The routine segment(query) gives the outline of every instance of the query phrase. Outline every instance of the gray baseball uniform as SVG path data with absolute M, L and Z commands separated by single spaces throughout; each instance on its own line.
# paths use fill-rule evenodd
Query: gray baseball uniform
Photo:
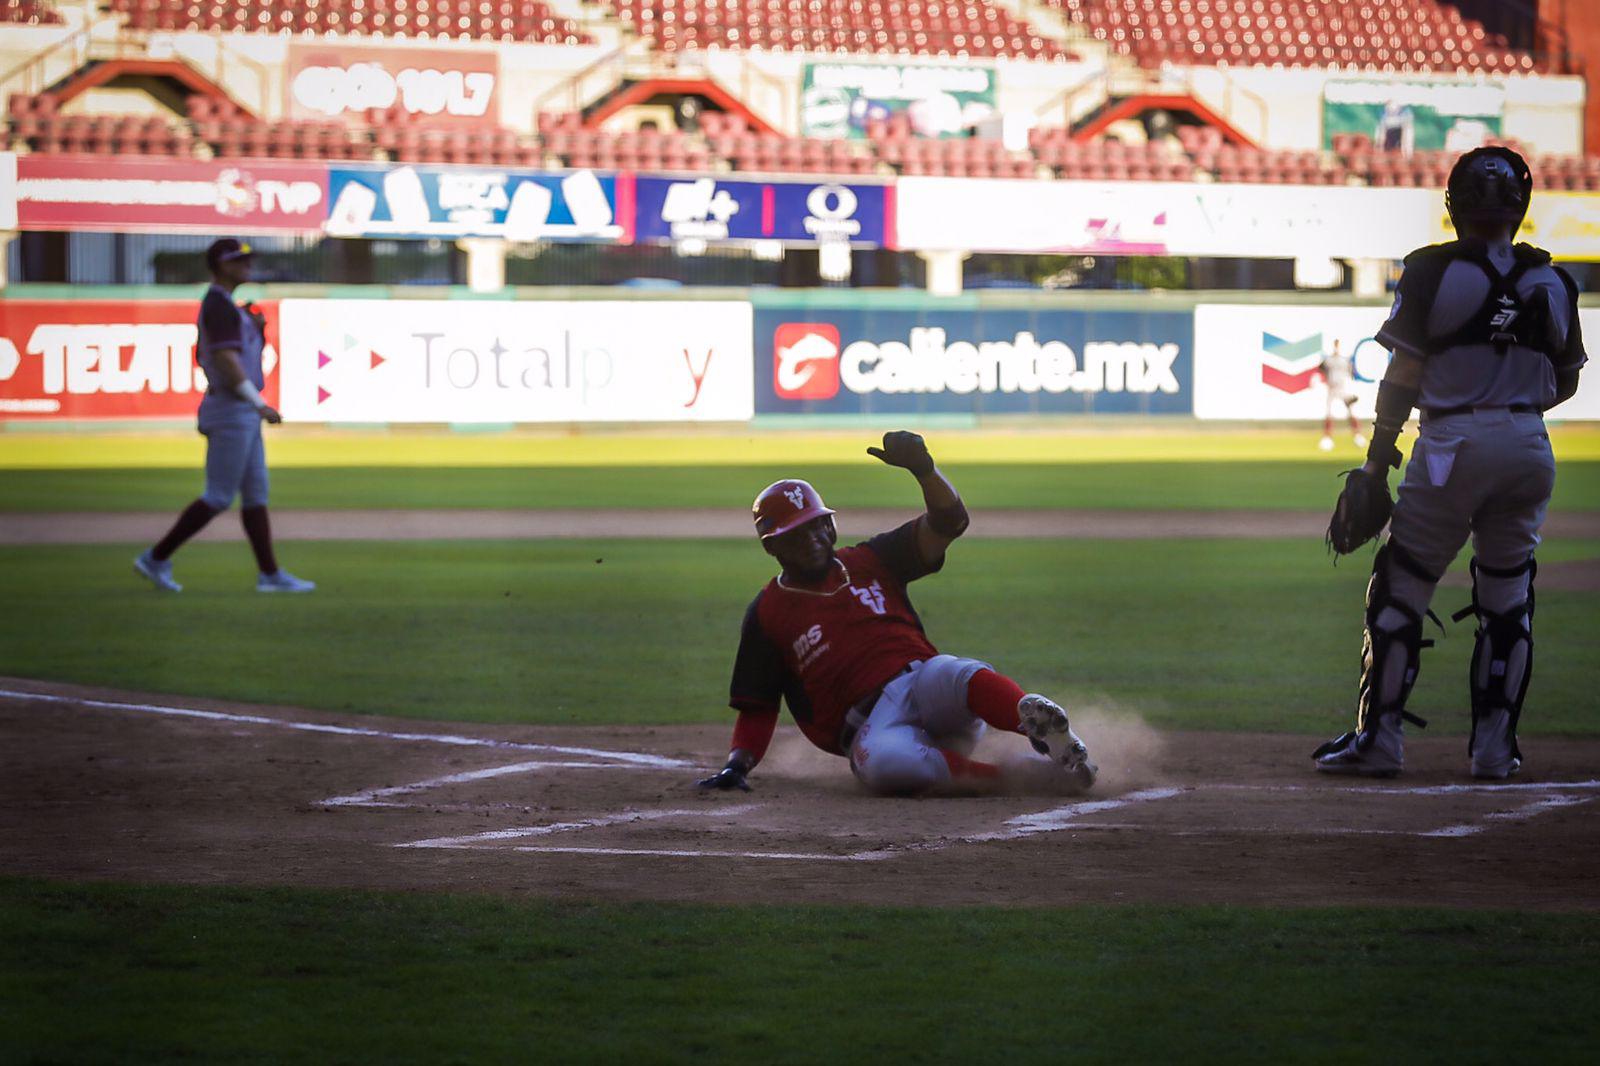
M 198 430 L 207 437 L 206 486 L 202 499 L 215 510 L 226 510 L 237 494 L 245 508 L 265 506 L 268 501 L 268 481 L 260 413 L 231 390 L 209 387 L 198 410 Z M 263 362 L 264 338 L 255 321 L 219 286 L 213 283 L 204 296 L 199 319 L 197 359 L 210 380 L 218 378 L 212 356 L 222 348 L 236 349 L 241 372 L 258 390 L 265 387 Z

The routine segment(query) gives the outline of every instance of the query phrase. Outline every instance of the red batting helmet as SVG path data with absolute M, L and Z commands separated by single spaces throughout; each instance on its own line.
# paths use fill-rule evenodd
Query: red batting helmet
M 785 533 L 821 516 L 830 516 L 836 513 L 825 505 L 819 493 L 806 480 L 786 479 L 774 483 L 763 490 L 756 498 L 752 506 L 752 513 L 757 533 L 762 540 Z

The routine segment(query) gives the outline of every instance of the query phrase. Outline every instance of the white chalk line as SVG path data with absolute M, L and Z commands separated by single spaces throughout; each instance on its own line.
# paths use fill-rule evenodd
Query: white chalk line
M 1592 803 L 1597 797 L 1589 796 L 1558 796 L 1549 797 L 1517 810 L 1492 812 L 1484 816 L 1480 821 L 1452 826 L 1419 834 L 1425 837 L 1461 837 L 1475 834 L 1490 827 L 1487 823 L 1494 822 L 1527 820 L 1552 810 Z
M 316 805 L 326 807 L 356 806 L 363 807 L 412 807 L 416 804 L 383 802 L 383 797 L 407 795 L 445 785 L 463 783 L 512 774 L 526 773 L 547 769 L 618 769 L 617 764 L 600 762 L 571 762 L 535 760 L 446 775 L 405 784 L 372 789 L 348 795 L 332 797 L 321 801 Z
M 669 810 L 627 811 L 580 820 L 488 831 L 461 836 L 433 838 L 391 845 L 398 848 L 424 848 L 469 849 L 486 843 L 617 825 L 682 817 L 708 817 L 741 815 L 758 808 L 755 803 L 735 806 Z
M 1209 783 L 1203 786 L 1146 789 L 1108 800 L 1083 801 L 1007 820 L 1006 829 L 944 841 L 850 855 L 795 853 L 517 847 L 513 850 L 605 854 L 676 855 L 687 857 L 765 857 L 801 859 L 870 861 L 912 851 L 942 850 L 952 844 L 1001 841 L 1065 829 L 1121 830 L 1158 828 L 1139 823 L 1083 822 L 1084 816 L 1201 790 L 1364 794 L 1417 796 L 1519 792 L 1541 794 L 1545 797 L 1515 811 L 1491 812 L 1478 821 L 1432 830 L 1228 826 L 1226 832 L 1285 832 L 1316 835 L 1398 835 L 1455 839 L 1485 831 L 1491 822 L 1527 820 L 1552 810 L 1589 803 L 1594 797 L 1562 797 L 1560 790 L 1600 791 L 1600 779 L 1571 782 L 1513 782 L 1419 786 L 1343 786 Z M 529 761 L 321 800 L 321 806 L 405 807 L 414 805 L 386 802 L 379 797 L 405 795 L 442 785 L 543 769 L 693 769 L 695 763 L 653 754 L 441 734 L 407 733 L 152 704 L 110 701 L 0 688 L 0 697 L 103 709 L 267 726 L 334 735 L 364 736 L 397 741 L 593 757 L 610 761 L 597 763 Z M 1216 835 L 1215 831 L 1200 829 L 1170 829 L 1170 835 Z M 593 828 L 600 822 L 572 823 L 570 829 Z M 645 812 L 662 817 L 684 812 Z
M 462 747 L 477 747 L 582 756 L 612 760 L 623 765 L 615 768 L 692 769 L 696 765 L 687 761 L 645 753 L 618 751 L 581 747 L 518 742 L 447 734 L 403 733 L 376 729 L 294 721 L 260 716 L 151 704 L 107 701 L 59 695 L 0 689 L 0 699 L 10 698 L 72 705 L 95 709 L 125 711 L 279 727 L 293 730 L 338 735 L 371 737 L 407 742 L 439 744 Z
M 1317 793 L 1338 792 L 1362 794 L 1397 795 L 1446 795 L 1472 793 L 1533 792 L 1568 789 L 1583 790 L 1600 790 L 1600 780 L 1591 780 L 1564 782 L 1560 781 L 1538 782 L 1533 781 L 1466 784 L 1450 784 L 1426 786 L 1328 786 L 1285 784 L 1242 784 L 1208 783 L 1201 787 L 1209 790 L 1294 792 Z
M 1075 819 L 1138 804 L 1171 798 L 1187 791 L 1182 788 L 1153 788 L 1135 791 L 1119 797 L 1103 800 L 1080 801 L 1047 810 L 1014 817 L 1004 823 L 1006 828 L 993 832 L 971 835 L 960 838 L 960 843 L 976 843 L 1011 840 L 1030 835 L 1075 827 Z
M 900 853 L 896 851 L 878 851 L 843 854 L 823 853 L 656 849 L 605 848 L 601 847 L 515 846 L 509 849 L 521 852 L 608 856 L 687 858 L 723 858 L 839 862 L 869 862 L 883 860 Z

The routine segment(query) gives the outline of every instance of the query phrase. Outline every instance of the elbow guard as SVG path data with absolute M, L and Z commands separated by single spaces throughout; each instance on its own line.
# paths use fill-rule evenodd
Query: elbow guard
M 962 501 L 958 498 L 953 505 L 939 508 L 930 508 L 927 514 L 929 526 L 938 535 L 951 539 L 957 538 L 965 532 L 970 523 L 969 515 Z

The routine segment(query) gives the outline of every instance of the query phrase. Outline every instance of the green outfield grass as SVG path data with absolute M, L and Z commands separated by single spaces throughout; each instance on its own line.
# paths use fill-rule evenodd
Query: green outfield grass
M 1600 1022 L 1588 1005 L 1600 974 L 1600 921 L 1593 916 L 1405 909 L 1268 911 L 1225 908 L 1083 907 L 1061 912 L 1026 909 L 790 908 L 522 903 L 442 896 L 283 890 L 65 885 L 0 880 L 0 1057 L 19 1062 L 741 1062 L 1542 1062 L 1591 1062 Z
M 902 428 L 886 416 L 883 423 L 826 431 L 770 428 L 684 427 L 676 431 L 590 430 L 580 433 L 522 430 L 463 432 L 422 428 L 339 429 L 292 425 L 268 428 L 268 451 L 274 466 L 389 467 L 707 466 L 790 463 L 798 459 L 823 466 L 860 462 L 865 445 L 876 441 L 885 428 Z M 1039 423 L 1016 429 L 963 429 L 936 425 L 921 427 L 940 460 L 951 464 L 1294 461 L 1317 457 L 1318 427 L 1245 429 L 1185 420 L 1086 419 Z M 190 428 L 143 431 L 41 431 L 0 423 L 0 469 L 198 468 L 204 457 L 204 440 Z M 1600 460 L 1600 425 L 1551 425 L 1552 444 L 1562 460 Z M 1342 431 L 1335 457 L 1359 455 Z
M 753 542 L 311 542 L 282 545 L 284 565 L 321 583 L 318 593 L 303 597 L 262 597 L 253 592 L 253 566 L 243 544 L 195 544 L 176 557 L 182 595 L 158 594 L 130 571 L 136 546 L 24 547 L 1 552 L 0 673 L 178 694 L 446 720 L 596 724 L 724 721 L 727 678 L 745 604 L 773 571 Z M 1171 728 L 1329 733 L 1348 724 L 1355 686 L 1368 558 L 1358 555 L 1335 569 L 1318 541 L 972 541 L 958 543 L 946 571 L 915 586 L 915 598 L 933 639 L 942 649 L 991 661 L 1031 687 Z M 1600 708 L 1593 699 L 1592 648 L 1600 643 L 1600 620 L 1590 592 L 1566 591 L 1550 576 L 1539 587 L 1538 665 L 1523 733 L 1600 733 Z M 1445 733 L 1464 730 L 1471 626 L 1461 623 L 1429 653 L 1411 706 Z M 1556 541 L 1540 549 L 1543 564 L 1600 556 L 1597 541 Z M 1445 588 L 1436 603 L 1442 616 L 1467 601 L 1467 590 Z
M 853 465 L 816 465 L 798 459 L 788 464 L 691 467 L 354 468 L 286 467 L 272 470 L 272 503 L 276 509 L 350 508 L 497 509 L 688 507 L 739 510 L 767 483 L 800 474 L 814 482 L 834 508 L 920 506 L 920 495 L 912 481 L 869 460 Z M 1354 455 L 1319 461 L 987 465 L 947 464 L 945 470 L 978 514 L 989 508 L 1185 509 L 1242 508 L 1331 509 L 1340 485 L 1336 475 L 1361 461 Z M 0 470 L 0 512 L 178 510 L 203 490 L 200 469 L 147 468 L 80 470 Z M 1600 462 L 1568 461 L 1561 465 L 1553 510 L 1600 511 Z

